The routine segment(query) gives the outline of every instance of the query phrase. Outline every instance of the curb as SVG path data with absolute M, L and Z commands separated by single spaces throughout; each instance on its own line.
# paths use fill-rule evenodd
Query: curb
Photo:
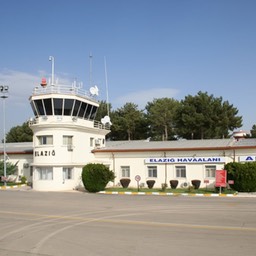
M 6 186 L 0 186 L 0 190 L 6 190 L 16 188 L 25 187 L 26 185 L 27 184 L 22 184 L 20 185 Z
M 148 195 L 165 196 L 182 196 L 199 197 L 233 197 L 238 195 L 236 194 L 200 194 L 182 193 L 174 193 L 156 192 L 119 192 L 115 191 L 111 192 L 105 191 L 100 191 L 99 194 L 114 195 Z

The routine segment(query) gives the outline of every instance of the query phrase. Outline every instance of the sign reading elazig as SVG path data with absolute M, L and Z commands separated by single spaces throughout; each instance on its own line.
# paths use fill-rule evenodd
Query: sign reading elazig
M 147 164 L 158 163 L 158 164 L 165 163 L 223 163 L 225 162 L 225 158 L 223 157 L 179 157 L 169 158 L 165 157 L 167 158 L 149 158 L 145 159 L 145 163 Z

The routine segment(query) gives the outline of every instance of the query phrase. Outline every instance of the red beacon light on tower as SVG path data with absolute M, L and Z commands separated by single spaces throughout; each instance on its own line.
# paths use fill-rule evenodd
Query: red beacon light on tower
M 42 78 L 41 82 L 41 86 L 44 87 L 48 86 L 47 85 L 47 83 L 46 78 Z

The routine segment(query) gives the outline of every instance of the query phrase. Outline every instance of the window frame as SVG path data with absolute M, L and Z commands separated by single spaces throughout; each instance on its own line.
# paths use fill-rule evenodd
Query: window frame
M 157 178 L 158 175 L 157 170 L 157 166 L 147 166 L 147 174 L 148 178 Z
M 182 166 L 175 166 L 175 170 L 176 178 L 187 178 L 186 170 L 186 166 L 180 165 Z
M 214 179 L 216 174 L 217 166 L 215 165 L 205 165 L 205 177 L 210 179 Z
M 63 135 L 62 140 L 63 145 L 66 146 L 72 146 L 73 144 L 73 135 Z
M 121 172 L 121 177 L 124 178 L 130 178 L 130 166 L 126 166 L 128 165 L 124 166 L 120 166 Z
M 38 167 L 37 170 L 38 175 L 38 179 L 44 181 L 42 180 L 50 181 L 48 180 L 53 180 L 53 168 L 51 167 Z
M 47 145 L 53 145 L 53 135 L 38 135 L 37 138 L 38 145 L 42 146 Z
M 63 180 L 72 180 L 74 179 L 74 175 L 73 168 L 71 167 L 63 167 L 62 170 L 63 176 Z

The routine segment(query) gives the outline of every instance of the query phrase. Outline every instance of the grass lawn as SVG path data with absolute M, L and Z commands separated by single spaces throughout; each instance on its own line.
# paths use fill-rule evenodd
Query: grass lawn
M 207 188 L 209 189 L 203 188 L 199 189 L 189 188 L 178 188 L 176 189 L 166 188 L 164 192 L 161 188 L 155 188 L 151 189 L 145 188 L 140 188 L 138 191 L 138 188 L 132 188 L 112 187 L 108 187 L 110 188 L 106 188 L 105 191 L 110 192 L 156 192 L 175 193 L 184 193 L 203 194 L 210 194 L 214 193 L 216 194 L 220 193 L 214 189 Z M 236 193 L 236 191 L 229 189 L 225 189 L 220 192 L 223 194 L 232 194 Z
M 11 186 L 19 185 L 23 184 L 21 183 L 8 182 L 7 181 L 6 186 Z M 0 187 L 4 186 L 4 182 L 0 182 Z

